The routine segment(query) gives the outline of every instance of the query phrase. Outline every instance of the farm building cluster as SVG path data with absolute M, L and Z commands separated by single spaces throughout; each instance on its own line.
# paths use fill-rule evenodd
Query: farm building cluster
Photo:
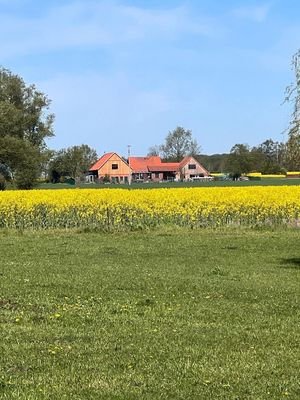
M 190 156 L 184 157 L 181 162 L 163 162 L 159 156 L 139 157 L 135 157 L 131 156 L 126 159 L 114 152 L 103 154 L 103 156 L 90 168 L 87 177 L 88 182 L 109 182 L 120 183 L 143 182 L 182 181 L 190 181 L 204 179 L 209 179 L 209 173 L 194 157 Z

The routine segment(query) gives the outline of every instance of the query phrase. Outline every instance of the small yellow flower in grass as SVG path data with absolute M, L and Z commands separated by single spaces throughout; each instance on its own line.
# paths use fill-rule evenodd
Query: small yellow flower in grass
M 225 388 L 229 388 L 232 386 L 228 383 L 226 383 L 221 385 Z
M 60 313 L 56 313 L 52 315 L 51 314 L 50 319 L 57 319 L 61 318 L 61 314 Z
M 15 318 L 15 322 L 19 322 L 20 320 L 20 318 Z

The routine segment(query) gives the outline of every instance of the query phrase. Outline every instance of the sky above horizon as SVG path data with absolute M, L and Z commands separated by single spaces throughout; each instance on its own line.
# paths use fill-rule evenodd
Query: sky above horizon
M 285 140 L 284 131 L 288 126 L 292 106 L 283 103 L 286 86 L 294 80 L 291 64 L 292 55 L 300 48 L 300 2 L 295 0 L 246 1 L 238 0 L 152 0 L 42 0 L 0 0 L 0 65 L 23 77 L 27 84 L 33 83 L 52 100 L 51 110 L 55 115 L 55 137 L 48 141 L 49 147 L 56 149 L 84 143 L 96 149 L 99 155 L 109 151 L 115 151 L 122 155 L 127 155 L 127 146 L 131 144 L 131 154 L 145 156 L 150 146 L 162 144 L 167 134 L 178 126 L 191 130 L 205 154 L 229 152 L 234 143 L 247 143 L 252 147 L 269 138 L 280 141 Z

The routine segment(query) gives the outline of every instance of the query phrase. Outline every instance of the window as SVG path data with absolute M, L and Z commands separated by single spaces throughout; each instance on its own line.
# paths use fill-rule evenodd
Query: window
M 196 164 L 189 164 L 188 167 L 189 170 L 196 169 Z
M 117 170 L 118 168 L 118 164 L 112 164 L 112 170 Z

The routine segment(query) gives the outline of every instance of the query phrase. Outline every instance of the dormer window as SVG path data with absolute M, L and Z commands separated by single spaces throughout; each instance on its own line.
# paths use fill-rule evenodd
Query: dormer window
M 188 167 L 189 170 L 193 170 L 196 169 L 196 164 L 189 164 Z

